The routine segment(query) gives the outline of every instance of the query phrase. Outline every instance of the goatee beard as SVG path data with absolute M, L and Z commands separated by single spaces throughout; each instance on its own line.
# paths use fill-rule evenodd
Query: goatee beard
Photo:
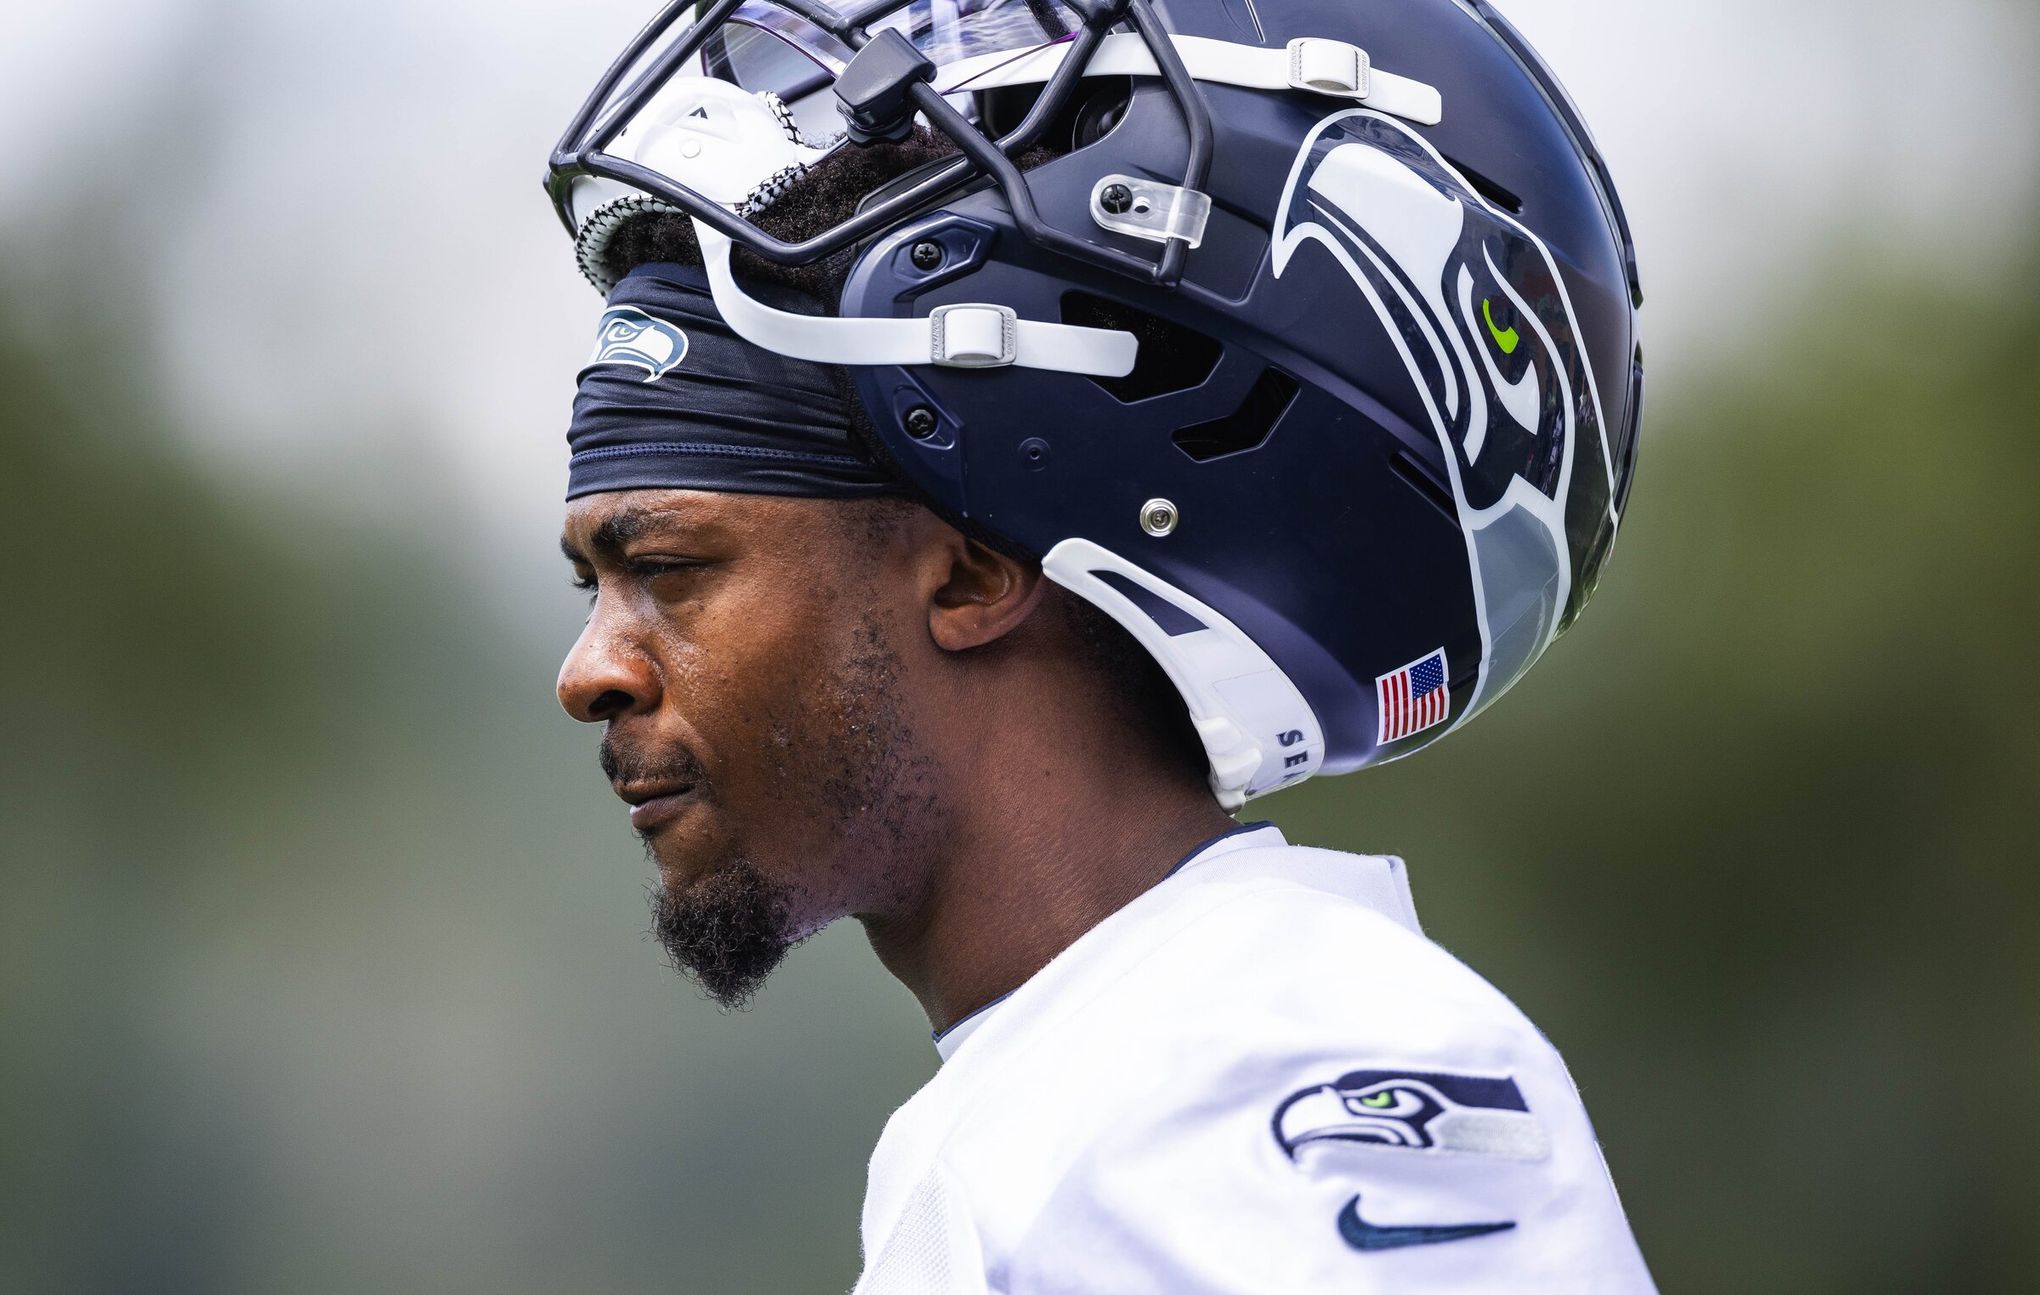
M 706 995 L 726 1010 L 742 1010 L 798 940 L 792 934 L 787 895 L 749 863 L 740 859 L 726 864 L 674 895 L 661 883 L 650 888 L 653 923 L 651 934 L 660 942 L 676 970 L 696 983 Z

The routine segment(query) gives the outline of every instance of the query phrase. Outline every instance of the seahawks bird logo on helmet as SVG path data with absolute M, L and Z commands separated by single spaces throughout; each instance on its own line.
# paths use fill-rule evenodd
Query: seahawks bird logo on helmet
M 1278 278 L 1311 242 L 1328 249 L 1377 313 L 1419 387 L 1443 451 L 1455 506 L 1466 537 L 1483 648 L 1481 679 L 1460 723 L 1521 676 L 1580 608 L 1566 514 L 1574 471 L 1606 474 L 1606 524 L 1616 526 L 1614 478 L 1591 364 L 1581 349 L 1564 281 L 1545 246 L 1527 228 L 1481 194 L 1414 131 L 1381 114 L 1356 109 L 1328 117 L 1306 138 L 1285 191 L 1271 255 Z

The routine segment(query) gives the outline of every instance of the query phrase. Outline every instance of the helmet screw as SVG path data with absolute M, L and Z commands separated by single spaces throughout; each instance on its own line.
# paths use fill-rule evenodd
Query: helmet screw
M 1149 535 L 1156 538 L 1168 537 L 1176 529 L 1180 519 L 1180 514 L 1175 504 L 1168 500 L 1159 498 L 1148 501 L 1142 508 L 1140 518 L 1142 529 Z
M 933 410 L 926 406 L 916 406 L 907 411 L 904 418 L 904 425 L 909 434 L 916 439 L 924 440 L 934 435 L 938 425 L 938 420 Z
M 1039 438 L 1029 438 L 1018 447 L 1024 466 L 1031 470 L 1040 470 L 1046 467 L 1051 456 L 1051 448 L 1046 440 Z
M 910 254 L 911 260 L 915 267 L 924 271 L 931 271 L 941 265 L 944 259 L 943 249 L 934 241 L 920 241 L 913 246 Z
M 1133 205 L 1133 195 L 1129 187 L 1119 182 L 1104 187 L 1099 196 L 1099 203 L 1103 210 L 1112 214 L 1123 214 Z

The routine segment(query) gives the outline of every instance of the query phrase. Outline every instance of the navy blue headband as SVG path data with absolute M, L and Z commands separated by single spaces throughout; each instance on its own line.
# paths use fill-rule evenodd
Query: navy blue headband
M 571 452 L 567 498 L 620 489 L 675 488 L 813 497 L 861 497 L 902 492 L 898 481 L 866 455 L 851 436 L 850 393 L 837 369 L 770 353 L 735 336 L 717 314 L 700 267 L 661 263 L 637 266 L 611 290 L 593 357 L 581 372 L 568 437 Z M 796 302 L 759 287 L 753 293 L 784 309 L 802 309 Z

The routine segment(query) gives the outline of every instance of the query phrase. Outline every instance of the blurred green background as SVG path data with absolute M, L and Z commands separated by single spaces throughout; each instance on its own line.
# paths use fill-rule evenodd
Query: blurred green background
M 922 1019 L 848 926 L 799 951 L 749 1014 L 723 1016 L 670 976 L 644 936 L 646 868 L 551 680 L 582 613 L 553 550 L 570 377 L 596 312 L 531 181 L 553 130 L 643 6 L 453 5 L 428 17 L 382 2 L 340 16 L 241 4 L 116 5 L 108 23 L 31 7 L 6 40 L 29 142 L 0 180 L 0 1291 L 788 1292 L 849 1287 L 865 1158 L 885 1118 L 935 1067 Z M 2040 888 L 2029 824 L 2040 787 L 2034 635 L 2040 631 L 2040 313 L 2034 309 L 2034 16 L 2022 6 L 1967 0 L 1932 11 L 1821 2 L 1786 17 L 1747 2 L 1692 16 L 1529 0 L 1510 8 L 1568 78 L 1630 187 L 1649 277 L 1654 388 L 1630 525 L 1596 606 L 1503 706 L 1425 758 L 1266 802 L 1292 839 L 1407 855 L 1428 931 L 1510 992 L 1566 1053 L 1648 1257 L 1668 1292 L 2026 1291 L 2039 1271 Z M 1791 78 L 1765 113 L 1707 114 L 1710 46 Z M 71 69 L 95 69 L 101 111 L 35 109 Z M 1867 93 L 1899 50 L 1936 113 Z

